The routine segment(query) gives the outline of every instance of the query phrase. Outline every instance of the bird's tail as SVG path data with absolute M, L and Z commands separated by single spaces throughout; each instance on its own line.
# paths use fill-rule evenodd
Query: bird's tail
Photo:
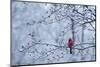
M 70 48 L 70 54 L 72 54 L 72 48 Z

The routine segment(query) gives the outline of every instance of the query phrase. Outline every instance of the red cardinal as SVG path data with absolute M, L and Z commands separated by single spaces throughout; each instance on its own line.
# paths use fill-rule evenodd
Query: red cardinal
M 72 47 L 74 43 L 74 41 L 70 38 L 69 37 L 68 44 L 68 48 L 70 48 L 70 54 L 72 54 Z

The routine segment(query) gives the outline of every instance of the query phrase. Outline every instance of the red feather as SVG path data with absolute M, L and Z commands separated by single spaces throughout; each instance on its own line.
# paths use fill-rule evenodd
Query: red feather
M 72 47 L 74 43 L 72 39 L 70 38 L 68 41 L 68 47 L 71 48 L 72 48 Z

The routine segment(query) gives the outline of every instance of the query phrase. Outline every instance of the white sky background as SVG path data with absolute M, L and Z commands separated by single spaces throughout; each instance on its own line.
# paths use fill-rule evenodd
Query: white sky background
M 42 58 L 44 61 L 39 60 L 41 59 L 36 60 L 38 58 L 42 55 L 42 57 L 46 56 L 39 53 L 37 53 L 42 51 L 40 50 L 42 50 L 44 54 L 46 52 L 44 51 L 47 46 L 43 46 L 45 47 L 43 48 L 42 49 L 43 45 L 41 44 L 39 46 L 39 48 L 37 48 L 38 46 L 36 43 L 37 47 L 35 45 L 35 48 L 34 47 L 33 45 L 32 49 L 31 47 L 27 54 L 27 51 L 26 51 L 24 56 L 21 51 L 20 53 L 18 50 L 22 50 L 25 49 L 20 47 L 24 46 L 26 48 L 30 47 L 26 44 L 29 43 L 31 44 L 29 45 L 32 45 L 31 42 L 38 42 L 39 39 L 40 41 L 40 43 L 47 43 L 50 44 L 57 45 L 61 46 L 62 45 L 66 46 L 66 43 L 65 43 L 67 39 L 72 35 L 69 34 L 71 34 L 70 30 L 67 28 L 66 28 L 68 30 L 65 30 L 65 28 L 62 28 L 64 27 L 68 27 L 68 23 L 71 23 L 69 19 L 67 18 L 64 19 L 60 21 L 55 20 L 57 19 L 52 19 L 54 20 L 53 23 L 52 23 L 53 22 L 49 20 L 56 17 L 52 16 L 49 18 L 45 20 L 47 21 L 41 24 L 37 23 L 41 20 L 42 20 L 42 16 L 47 16 L 47 13 L 44 13 L 48 10 L 47 9 L 52 7 L 53 9 L 53 5 L 51 3 L 50 5 L 46 7 L 46 3 L 30 3 L 32 2 L 24 4 L 23 2 L 13 2 L 12 5 L 12 49 L 11 47 L 12 51 L 12 64 L 24 64 L 22 65 L 30 64 L 34 64 L 38 63 L 39 64 L 48 63 L 53 62 L 51 63 L 67 62 L 74 61 L 72 62 L 78 61 L 82 61 L 93 60 L 93 54 L 95 54 L 93 51 L 90 55 L 90 51 L 88 54 L 86 52 L 87 50 L 84 50 L 85 54 L 86 53 L 83 60 L 81 59 L 83 56 L 81 57 L 79 53 L 76 57 L 77 51 L 72 51 L 76 53 L 71 57 L 71 55 L 67 53 L 67 55 L 65 52 L 70 52 L 67 50 L 65 51 L 61 50 L 59 52 L 59 49 L 58 49 L 59 53 L 57 53 L 55 50 L 53 55 L 49 55 L 48 57 Z M 85 34 L 84 38 L 85 38 L 84 42 L 88 43 L 92 43 L 87 39 L 89 38 L 90 40 L 92 36 L 90 35 L 94 35 L 92 34 L 94 33 L 89 31 L 89 34 L 87 29 L 86 31 L 85 29 Z M 58 62 L 57 60 L 56 62 L 57 58 L 56 54 L 60 56 L 61 56 L 63 55 L 61 54 L 60 53 L 61 51 L 65 53 L 64 54 L 62 59 L 61 57 L 60 57 Z M 30 36 L 27 35 L 31 32 L 33 31 L 34 32 L 34 36 L 32 40 L 31 40 Z M 81 40 L 81 32 L 80 30 L 80 34 L 79 32 L 76 33 L 77 35 L 75 38 L 76 39 L 77 39 L 77 36 L 80 38 L 78 39 Z M 36 49 L 41 49 L 37 51 L 39 52 L 37 52 L 35 51 L 35 53 L 31 53 L 30 52 L 31 49 L 33 52 L 36 47 Z M 50 50 L 55 49 L 50 46 L 49 46 L 47 50 L 47 51 Z M 28 23 L 31 24 L 34 19 L 34 25 L 27 25 L 29 26 L 25 25 Z M 76 40 L 75 42 L 75 44 L 78 44 L 82 42 L 77 40 Z M 64 31 L 65 33 L 65 35 L 61 35 L 62 32 L 60 31 Z M 88 45 L 87 46 L 87 47 L 92 45 L 83 44 L 85 45 L 84 46 Z M 69 11 L 66 15 L 68 14 L 69 15 L 72 13 L 70 12 L 69 14 Z M 80 22 L 80 19 L 79 21 L 75 20 L 76 22 Z M 55 7 L 55 10 L 59 8 L 58 6 L 56 9 Z M 56 38 L 59 41 L 55 41 Z M 37 61 L 33 62 L 33 59 L 35 60 Z M 63 11 L 60 13 L 64 14 Z M 50 61 L 47 60 L 49 57 Z M 77 10 L 81 10 L 80 8 Z M 63 17 L 59 14 L 61 17 L 61 18 Z M 31 56 L 28 54 L 30 53 L 31 55 Z M 52 57 L 56 57 L 56 59 L 54 58 Z M 72 10 L 70 9 L 69 9 L 70 11 Z M 78 19 L 75 17 L 74 17 L 74 18 Z M 88 25 L 89 29 L 91 26 L 89 27 Z M 81 31 L 81 27 L 80 26 L 80 28 Z M 92 51 L 93 49 L 91 47 Z M 90 50 L 90 49 L 88 50 L 89 52 Z M 67 59 L 64 59 L 63 58 L 66 58 Z M 75 6 L 77 7 L 76 4 Z M 52 24 L 47 24 L 50 23 Z M 79 43 L 76 42 L 78 41 Z M 91 7 L 93 7 L 92 5 Z M 34 39 L 35 37 L 35 41 Z M 56 47 L 54 48 L 56 49 Z M 63 10 L 63 7 L 62 8 Z M 86 15 L 87 17 L 87 14 Z M 79 28 L 78 29 L 79 31 Z M 78 46 L 77 47 L 78 49 Z
M 10 3 L 9 0 L 2 0 L 0 3 L 0 9 L 1 7 L 0 14 L 0 19 L 1 17 L 0 21 L 1 25 L 0 23 L 0 47 L 1 45 L 0 50 L 0 67 L 9 67 L 10 59 L 9 60 L 10 54 L 9 55 L 10 52 L 10 45 L 9 47 L 10 43 L 10 17 L 9 19 L 10 15 L 9 12 L 10 14 L 10 8 L 9 10 L 10 6 L 9 7 Z M 99 21 L 100 23 L 100 12 L 99 14 L 100 10 L 100 1 L 99 3 L 100 0 L 65 0 L 67 1 L 63 0 L 48 0 L 49 3 L 50 1 L 54 2 L 52 1 L 57 2 L 61 2 L 65 3 L 63 2 L 74 4 L 72 3 L 77 4 L 85 4 L 94 5 L 92 4 L 97 5 L 97 62 L 95 62 L 89 63 L 91 62 L 87 63 L 81 63 L 83 64 L 79 63 L 77 63 L 73 64 L 75 63 L 71 64 L 61 64 L 55 65 L 57 64 L 53 65 L 41 65 L 41 67 L 58 67 L 56 66 L 60 67 L 64 67 L 69 66 L 67 67 L 72 67 L 76 65 L 77 67 L 81 67 L 79 66 L 83 67 L 88 66 L 95 67 L 99 67 L 100 61 L 100 51 L 99 53 L 100 49 L 99 47 L 100 47 L 99 43 L 100 44 L 99 42 L 100 38 L 99 40 L 100 34 L 99 36 L 100 32 L 99 30 L 100 26 L 98 25 L 100 25 Z M 45 1 L 47 0 L 43 0 L 41 1 Z M 40 0 L 36 0 L 38 1 Z M 39 67 L 38 65 L 37 67 Z

